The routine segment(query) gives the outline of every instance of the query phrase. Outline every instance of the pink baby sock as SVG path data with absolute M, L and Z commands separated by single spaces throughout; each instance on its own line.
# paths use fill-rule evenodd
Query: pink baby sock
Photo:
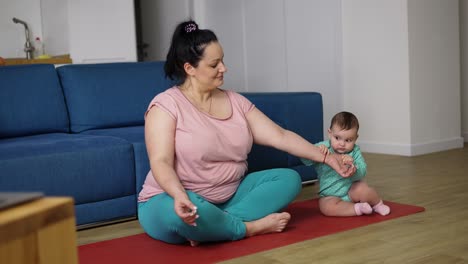
M 372 212 L 372 208 L 367 202 L 365 203 L 355 203 L 354 205 L 354 209 L 356 213 L 356 215 L 361 216 L 359 215 L 366 214 L 371 214 Z
M 379 214 L 383 216 L 388 215 L 390 213 L 390 209 L 389 206 L 385 205 L 382 200 L 379 203 L 374 206 L 373 205 L 373 210 Z

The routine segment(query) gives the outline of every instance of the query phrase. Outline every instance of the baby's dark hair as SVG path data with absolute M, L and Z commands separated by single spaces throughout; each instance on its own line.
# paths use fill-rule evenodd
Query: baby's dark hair
M 186 78 L 186 73 L 184 69 L 184 64 L 188 62 L 192 67 L 197 67 L 203 56 L 204 51 L 207 45 L 213 42 L 219 41 L 213 31 L 206 29 L 199 29 L 198 25 L 192 20 L 188 20 L 177 25 L 173 34 L 171 44 L 166 59 L 164 68 L 166 76 L 172 80 L 176 80 L 183 84 Z
M 354 128 L 356 128 L 356 130 L 359 130 L 359 123 L 357 117 L 353 114 L 349 112 L 344 111 L 338 113 L 332 118 L 331 122 L 330 129 L 335 125 L 339 126 L 340 128 L 344 130 L 348 130 Z

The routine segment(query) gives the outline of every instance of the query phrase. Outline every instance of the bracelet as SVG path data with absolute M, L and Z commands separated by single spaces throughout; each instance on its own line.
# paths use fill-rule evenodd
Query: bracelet
M 324 155 L 324 157 L 322 163 L 326 163 L 325 162 L 328 155 L 328 153 L 327 151 Z

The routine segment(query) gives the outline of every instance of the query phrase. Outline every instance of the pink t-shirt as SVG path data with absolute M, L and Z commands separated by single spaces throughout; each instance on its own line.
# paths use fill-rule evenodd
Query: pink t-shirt
M 225 119 L 216 118 L 198 110 L 184 95 L 177 87 L 173 87 L 157 95 L 151 102 L 147 110 L 155 106 L 165 111 L 176 121 L 175 142 L 175 171 L 185 189 L 193 191 L 212 203 L 220 203 L 228 200 L 235 192 L 247 170 L 247 156 L 251 149 L 253 142 L 253 137 L 247 122 L 245 115 L 255 107 L 250 101 L 243 96 L 233 91 L 223 90 L 227 95 L 231 104 L 232 112 L 231 116 Z M 137 201 L 143 202 L 155 195 L 164 192 L 154 178 L 150 169 L 142 188 Z

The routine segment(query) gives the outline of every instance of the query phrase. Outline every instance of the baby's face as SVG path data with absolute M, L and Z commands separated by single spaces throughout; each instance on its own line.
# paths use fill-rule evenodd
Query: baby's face
M 335 153 L 344 154 L 349 153 L 354 147 L 356 141 L 358 137 L 357 130 L 358 129 L 354 128 L 347 130 L 343 130 L 335 125 L 330 129 L 328 129 L 328 135 L 330 140 L 331 146 L 333 149 Z

